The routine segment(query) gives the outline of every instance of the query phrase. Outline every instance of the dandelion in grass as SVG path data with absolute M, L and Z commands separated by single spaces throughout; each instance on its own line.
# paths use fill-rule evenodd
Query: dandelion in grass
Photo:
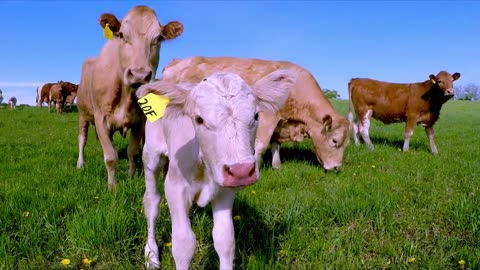
M 171 246 L 172 248 L 172 244 L 173 243 L 169 242 L 165 244 L 165 246 L 170 248 Z
M 92 260 L 87 257 L 84 257 L 82 261 L 84 265 L 89 266 L 91 264 Z
M 372 168 L 375 168 L 375 165 L 371 165 Z
M 66 266 L 70 265 L 71 261 L 70 260 L 65 258 L 66 259 L 62 259 L 60 263 L 64 266 Z
M 466 263 L 465 260 L 459 260 L 458 263 L 459 264 L 461 269 L 464 269 Z
M 256 194 L 256 191 L 255 190 L 251 190 L 251 194 Z
M 23 216 L 25 217 L 29 217 L 30 213 L 29 211 L 25 211 L 24 213 L 23 211 Z
M 242 220 L 241 219 L 240 215 L 237 215 L 232 218 L 236 221 Z
M 98 200 L 100 198 L 97 196 L 93 196 L 95 197 L 93 198 Z
M 408 260 L 409 263 L 415 263 L 416 262 L 416 258 L 414 257 L 410 257 Z

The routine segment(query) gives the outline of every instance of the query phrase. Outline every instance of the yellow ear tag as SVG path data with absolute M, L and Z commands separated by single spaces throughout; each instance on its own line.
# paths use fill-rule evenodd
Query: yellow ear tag
M 436 83 L 435 79 L 431 79 L 431 82 L 435 84 Z
M 104 28 L 103 31 L 105 39 L 106 38 L 110 40 L 114 39 L 113 38 L 113 33 L 109 27 L 109 24 L 107 23 Z
M 153 93 L 150 93 L 139 99 L 137 101 L 148 120 L 152 123 L 159 119 L 164 115 L 167 104 L 171 101 L 168 97 L 157 95 Z

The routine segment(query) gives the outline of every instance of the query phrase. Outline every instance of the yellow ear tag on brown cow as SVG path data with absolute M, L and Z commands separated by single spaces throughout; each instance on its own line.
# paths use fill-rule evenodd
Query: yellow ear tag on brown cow
M 431 81 L 433 84 L 437 84 L 436 83 L 435 79 L 431 79 Z
M 164 115 L 166 107 L 170 101 L 168 97 L 157 95 L 153 93 L 150 93 L 139 99 L 137 101 L 148 120 L 152 123 L 159 119 Z
M 106 38 L 110 40 L 114 39 L 113 38 L 113 33 L 109 27 L 109 24 L 107 23 L 104 28 L 103 31 L 105 39 Z

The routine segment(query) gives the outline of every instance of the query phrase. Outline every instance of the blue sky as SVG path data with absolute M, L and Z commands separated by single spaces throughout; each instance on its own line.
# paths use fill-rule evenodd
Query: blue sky
M 102 12 L 113 12 L 120 20 L 134 5 L 145 4 L 155 9 L 161 23 L 178 20 L 184 24 L 184 34 L 175 40 L 166 42 L 161 46 L 159 71 L 174 58 L 185 58 L 193 56 L 233 56 L 292 61 L 308 69 L 315 77 L 322 88 L 337 90 L 343 99 L 347 99 L 347 83 L 353 77 L 368 77 L 391 82 L 414 82 L 426 80 L 429 74 L 444 70 L 463 74 L 456 85 L 471 83 L 480 84 L 480 1 L 157 1 L 88 1 L 1 1 L 0 2 L 0 21 L 2 36 L 0 43 L 0 84 L 5 100 L 16 95 L 20 104 L 34 104 L 36 86 L 43 82 L 54 82 L 64 79 L 78 84 L 83 60 L 98 53 L 105 42 L 98 19 Z

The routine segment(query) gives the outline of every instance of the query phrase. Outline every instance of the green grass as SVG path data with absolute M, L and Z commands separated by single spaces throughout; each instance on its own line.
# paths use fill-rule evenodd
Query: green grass
M 370 133 L 376 148 L 370 152 L 365 145 L 356 146 L 351 142 L 345 153 L 343 170 L 339 173 L 324 173 L 315 161 L 310 142 L 282 145 L 282 169 L 273 171 L 265 161 L 259 183 L 238 193 L 233 212 L 241 218 L 235 222 L 236 242 L 235 269 L 461 269 L 458 260 L 466 260 L 465 269 L 480 269 L 480 102 L 449 101 L 444 107 L 436 129 L 436 142 L 439 152 L 438 157 L 430 154 L 425 132 L 420 126 L 414 130 L 409 153 L 399 152 L 403 142 L 403 124 L 385 125 L 373 120 Z M 107 193 L 107 183 L 101 148 L 91 129 L 85 153 L 85 166 L 81 171 L 75 168 L 77 156 L 77 112 L 56 116 L 45 108 L 21 107 L 15 111 L 0 109 L 0 269 L 142 269 L 146 229 L 142 201 L 144 186 L 142 173 L 130 180 L 127 175 L 126 147 L 128 142 L 117 134 L 114 142 L 120 157 L 117 167 L 118 190 Z M 218 263 L 211 236 L 212 219 L 211 210 L 194 207 L 191 212 L 192 224 L 197 237 L 197 248 L 191 269 L 217 269 Z M 163 195 L 157 226 L 157 238 L 161 251 L 163 269 L 175 269 L 169 246 L 171 223 Z M 334 101 L 335 106 L 342 115 L 347 115 L 347 101 Z M 94 260 L 89 268 L 81 264 L 84 257 Z M 72 260 L 69 267 L 62 266 L 60 261 L 65 258 Z M 407 261 L 412 258 L 417 259 L 413 264 Z

